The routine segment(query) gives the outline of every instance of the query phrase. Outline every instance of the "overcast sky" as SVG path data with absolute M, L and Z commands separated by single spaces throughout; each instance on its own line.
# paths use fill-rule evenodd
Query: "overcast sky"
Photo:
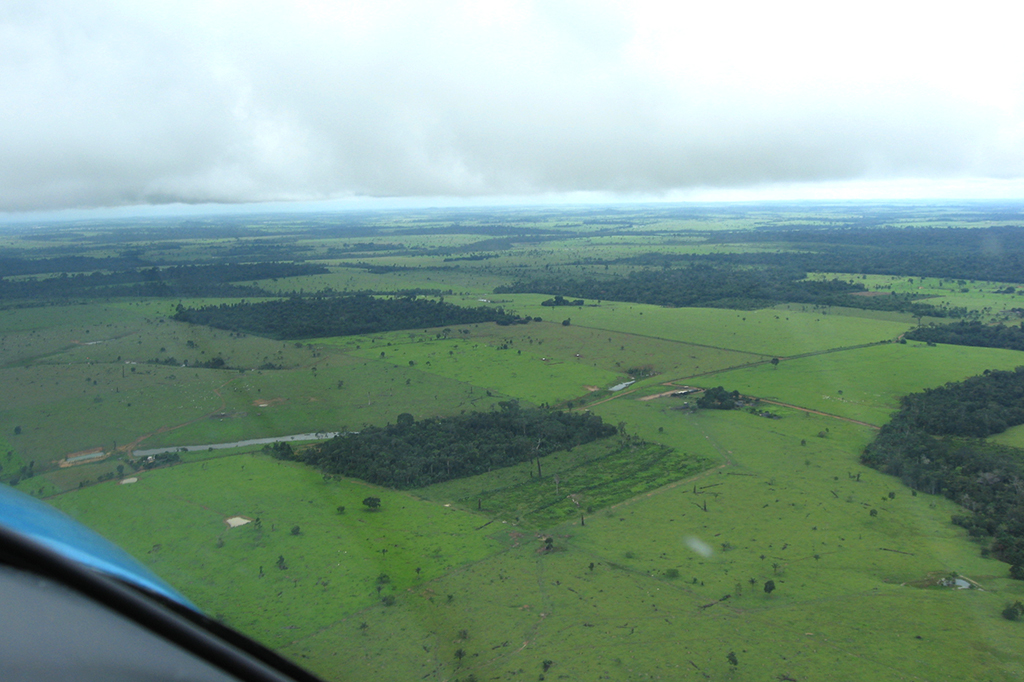
M 0 4 L 0 211 L 185 204 L 381 200 L 398 204 L 518 201 L 890 197 L 1024 197 L 1024 71 L 1015 3 L 775 2 L 428 1 L 90 0 L 3 0 Z

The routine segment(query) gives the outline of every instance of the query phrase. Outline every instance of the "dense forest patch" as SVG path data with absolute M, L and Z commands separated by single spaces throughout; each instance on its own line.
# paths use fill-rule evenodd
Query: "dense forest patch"
M 999 348 L 1024 351 L 1024 326 L 987 325 L 977 321 L 961 321 L 949 324 L 931 327 L 923 327 L 906 332 L 905 338 L 920 341 L 978 347 Z
M 97 271 L 90 273 L 67 274 L 43 279 L 0 279 L 0 299 L 8 300 L 29 299 L 58 299 L 125 297 L 228 297 L 273 295 L 254 285 L 238 285 L 232 283 L 256 280 L 324 274 L 329 271 L 325 266 L 295 263 L 264 262 L 245 264 L 189 265 L 160 268 L 154 267 L 105 273 Z
M 806 279 L 807 272 L 790 267 L 768 266 L 751 267 L 701 262 L 692 262 L 677 266 L 664 263 L 657 269 L 636 270 L 623 277 L 614 277 L 550 275 L 521 280 L 495 289 L 495 293 L 535 293 L 554 294 L 557 299 L 564 297 L 630 302 L 675 307 L 709 307 L 739 309 L 758 309 L 786 303 L 852 307 L 875 310 L 888 310 L 943 317 L 951 312 L 918 302 L 916 295 L 891 293 L 880 296 L 855 296 L 866 291 L 862 284 L 836 279 L 824 281 Z
M 294 339 L 365 334 L 408 329 L 488 322 L 503 324 L 524 323 L 529 321 L 507 313 L 501 308 L 478 307 L 466 308 L 434 300 L 411 297 L 380 298 L 364 295 L 303 298 L 294 297 L 282 300 L 256 303 L 244 302 L 199 308 L 186 308 L 179 305 L 174 320 L 278 339 Z
M 521 408 L 516 401 L 500 402 L 501 409 L 493 412 L 475 412 L 451 417 L 416 420 L 409 414 L 399 415 L 396 424 L 383 427 L 368 427 L 357 433 L 347 433 L 305 451 L 301 456 L 301 460 L 326 472 L 358 478 L 374 484 L 404 489 L 415 488 L 478 474 L 537 458 L 615 434 L 618 430 L 593 414 Z
M 862 454 L 863 463 L 900 478 L 903 483 L 916 490 L 943 495 L 961 505 L 973 514 L 953 516 L 953 522 L 966 528 L 973 537 L 992 539 L 985 550 L 1011 565 L 1011 576 L 1024 580 L 1024 451 L 979 440 L 1024 422 L 1024 366 L 1012 371 L 991 371 L 982 376 L 903 397 L 901 409 Z
M 894 227 L 883 219 L 879 227 L 850 227 L 839 229 L 805 225 L 774 225 L 755 230 L 712 233 L 707 236 L 710 243 L 757 243 L 789 246 L 797 251 L 774 253 L 712 254 L 702 257 L 710 261 L 749 265 L 773 265 L 784 264 L 810 271 L 946 278 L 954 280 L 979 280 L 1022 283 L 1024 276 L 1024 233 L 1016 224 L 983 228 L 943 227 Z

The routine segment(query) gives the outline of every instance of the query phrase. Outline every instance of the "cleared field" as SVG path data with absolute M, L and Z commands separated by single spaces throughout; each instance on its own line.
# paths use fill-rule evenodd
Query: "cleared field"
M 467 210 L 448 218 L 435 211 L 288 227 L 255 219 L 238 231 L 159 240 L 145 228 L 129 241 L 93 228 L 19 240 L 46 255 L 81 243 L 92 257 L 134 253 L 153 262 L 246 262 L 267 257 L 325 263 L 330 274 L 258 282 L 269 291 L 432 289 L 459 306 L 491 305 L 544 321 L 504 327 L 489 323 L 351 337 L 283 342 L 172 322 L 177 300 L 124 300 L 3 311 L 0 315 L 0 475 L 8 482 L 30 463 L 44 472 L 18 482 L 119 543 L 209 612 L 329 678 L 471 682 L 486 680 L 1024 680 L 1021 626 L 999 616 L 1024 590 L 949 518 L 964 511 L 948 500 L 916 494 L 858 462 L 875 429 L 828 415 L 882 425 L 907 393 L 1024 362 L 1014 351 L 889 343 L 920 322 L 908 314 L 794 305 L 759 311 L 686 309 L 590 300 L 582 307 L 541 306 L 551 296 L 492 294 L 496 286 L 536 276 L 624 276 L 654 261 L 628 258 L 648 254 L 780 252 L 796 244 L 704 241 L 707 231 L 842 222 L 847 211 L 834 207 L 823 213 L 716 209 L 704 217 L 688 208 L 673 216 L 654 208 L 589 212 Z M 187 445 L 387 424 L 406 411 L 418 419 L 489 409 L 512 399 L 590 410 L 621 430 L 611 438 L 536 461 L 406 493 L 387 490 L 271 459 L 256 449 L 184 453 L 180 464 L 135 474 L 120 453 L 101 462 L 45 471 L 53 461 L 85 449 Z M 996 293 L 996 283 L 843 275 L 877 292 L 912 292 L 1017 323 L 1020 295 Z M 740 391 L 827 414 L 767 405 L 777 420 L 742 412 L 690 411 L 684 398 L 660 397 L 672 382 Z M 952 590 L 938 583 L 956 573 L 981 589 Z M 993 439 L 1024 447 L 1024 426 Z M 606 390 L 633 374 L 640 379 L 621 393 Z M 235 302 L 228 299 L 181 300 L 187 306 Z M 380 496 L 383 508 L 371 513 L 360 502 Z M 94 481 L 123 473 L 138 482 Z M 227 370 L 197 367 L 221 357 Z
M 729 371 L 697 379 L 692 382 L 703 387 L 722 386 L 764 399 L 774 400 L 879 425 L 886 423 L 903 395 L 980 374 L 987 369 L 1012 369 L 1024 363 L 1024 353 L 1009 350 L 974 348 L 946 345 L 927 346 L 916 341 L 903 344 L 888 344 L 782 361 L 776 368 L 768 365 Z
M 344 351 L 354 356 L 382 360 L 496 391 L 538 404 L 553 404 L 575 398 L 597 388 L 607 388 L 629 379 L 630 369 L 647 368 L 656 374 L 648 383 L 719 368 L 731 367 L 763 359 L 759 356 L 587 328 L 543 322 L 500 327 L 490 324 L 458 326 L 442 334 L 448 338 L 437 338 L 444 330 L 431 330 L 425 333 L 397 332 L 375 336 L 317 340 L 316 344 Z
M 234 441 L 249 438 L 360 428 L 367 424 L 384 424 L 405 411 L 418 416 L 452 414 L 469 409 L 484 409 L 508 397 L 495 389 L 489 397 L 486 391 L 448 378 L 382 362 L 326 353 L 316 356 L 317 368 L 247 372 L 138 365 L 132 373 L 125 365 L 105 364 L 40 365 L 0 370 L 0 379 L 11 391 L 0 411 L 0 424 L 8 435 L 20 426 L 20 433 L 9 438 L 19 465 L 36 459 L 38 469 L 73 452 L 100 446 L 109 451 L 133 443 L 142 448 Z M 33 479 L 33 492 L 44 484 L 38 479 Z M 51 428 L 55 418 L 60 420 L 61 429 Z
M 768 309 L 754 311 L 740 311 L 703 308 L 664 308 L 656 306 L 602 301 L 600 305 L 577 308 L 548 308 L 540 306 L 535 295 L 531 300 L 524 295 L 501 295 L 516 301 L 513 308 L 521 314 L 572 319 L 573 325 L 621 332 L 768 356 L 786 356 L 894 339 L 911 327 L 907 324 L 879 319 L 856 318 L 813 311 L 811 306 L 807 306 L 808 311 L 785 312 Z
M 565 520 L 586 518 L 598 510 L 703 471 L 712 463 L 712 459 L 689 455 L 663 445 L 613 442 L 591 449 L 591 454 L 582 456 L 572 453 L 561 453 L 543 459 L 543 477 L 537 477 L 532 462 L 523 464 L 466 481 L 453 481 L 418 492 L 432 499 L 452 499 L 465 508 L 488 514 L 495 520 L 512 523 L 520 528 L 542 531 Z
M 929 277 L 905 277 L 874 275 L 856 275 L 829 273 L 814 273 L 808 279 L 832 279 L 833 277 L 862 284 L 870 291 L 875 291 L 918 294 L 929 298 L 921 299 L 923 303 L 938 306 L 962 307 L 981 314 L 983 319 L 1004 318 L 1009 314 L 1010 319 L 1020 319 L 1019 315 L 1008 313 L 1012 309 L 1024 306 L 1023 293 L 1004 294 L 1006 287 L 1018 288 L 1018 284 L 1012 283 L 975 280 L 970 281 Z
M 1002 433 L 987 437 L 987 440 L 1009 446 L 1020 448 L 1024 448 L 1024 425 L 1012 427 Z
M 316 472 L 296 464 L 280 462 L 261 455 L 240 455 L 136 474 L 139 482 L 125 486 L 112 481 L 51 499 L 52 503 L 122 545 L 208 612 L 225 618 L 227 623 L 273 646 L 283 646 L 377 603 L 385 595 L 404 595 L 406 589 L 492 553 L 497 545 L 483 533 L 472 530 L 481 523 L 476 515 L 417 500 L 412 496 L 345 480 L 326 481 Z M 381 510 L 369 513 L 360 501 L 370 495 L 382 498 Z M 232 529 L 225 520 L 237 515 L 254 522 Z M 388 576 L 387 583 L 377 580 L 382 573 Z M 339 505 L 347 507 L 342 515 L 336 511 Z
M 538 533 L 504 527 L 499 535 L 509 548 L 483 561 L 468 565 L 408 593 L 393 607 L 367 609 L 285 649 L 327 676 L 376 674 L 386 678 L 461 679 L 540 674 L 621 679 L 732 677 L 747 679 L 813 678 L 826 667 L 836 679 L 1012 680 L 1024 671 L 1015 626 L 997 616 L 1004 602 L 1023 591 L 1005 576 L 1005 564 L 981 558 L 947 518 L 957 507 L 942 499 L 906 493 L 896 482 L 857 465 L 854 447 L 870 439 L 870 429 L 848 425 L 837 427 L 843 438 L 799 446 L 799 436 L 829 420 L 786 411 L 784 420 L 769 422 L 741 413 L 672 414 L 736 463 L 684 485 L 661 489 L 587 518 Z M 911 587 L 908 582 L 932 583 L 954 571 L 980 583 L 985 591 Z M 725 656 L 732 650 L 739 660 L 735 672 Z M 767 595 L 762 586 L 771 579 L 777 588 Z M 630 401 L 608 403 L 625 409 Z M 633 402 L 629 409 L 651 411 Z

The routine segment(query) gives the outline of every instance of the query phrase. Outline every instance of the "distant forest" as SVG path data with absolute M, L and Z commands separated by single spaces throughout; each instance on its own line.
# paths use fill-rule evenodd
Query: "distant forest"
M 966 314 L 965 310 L 938 307 L 918 302 L 916 297 L 910 294 L 854 295 L 868 293 L 862 284 L 836 279 L 826 281 L 806 280 L 806 272 L 788 267 L 771 266 L 753 268 L 697 262 L 674 267 L 667 265 L 660 268 L 634 271 L 625 276 L 613 277 L 551 275 L 518 281 L 510 285 L 496 288 L 494 293 L 542 293 L 565 297 L 632 302 L 675 307 L 709 307 L 743 309 L 759 309 L 785 303 L 849 307 L 907 312 L 917 315 L 941 317 Z
M 808 271 L 891 275 L 1024 283 L 1024 231 L 1015 225 L 981 228 L 921 227 L 828 228 L 820 226 L 791 224 L 747 231 L 734 231 L 708 234 L 708 242 L 749 243 L 788 245 L 790 250 L 775 252 L 760 251 L 748 253 L 712 254 L 696 257 L 711 262 L 726 262 L 737 265 L 777 265 L 781 263 Z
M 266 262 L 249 264 L 181 265 L 162 268 L 155 267 L 106 273 L 97 271 L 90 274 L 61 275 L 42 279 L 0 279 L 0 299 L 7 301 L 14 300 L 48 299 L 59 300 L 88 298 L 129 297 L 234 297 L 271 296 L 276 295 L 255 285 L 238 285 L 233 283 L 238 282 L 321 274 L 329 272 L 325 266 L 308 264 Z
M 1015 226 L 980 228 L 914 227 L 841 227 L 771 222 L 757 229 L 712 231 L 701 235 L 705 244 L 756 244 L 759 249 L 748 252 L 681 254 L 652 253 L 613 259 L 584 259 L 574 263 L 592 272 L 574 277 L 556 274 L 527 276 L 497 289 L 495 293 L 533 293 L 664 305 L 756 309 L 786 302 L 908 312 L 917 316 L 962 317 L 969 313 L 965 309 L 932 306 L 911 295 L 850 295 L 866 291 L 862 285 L 841 280 L 823 283 L 802 281 L 808 272 L 826 272 L 939 278 L 962 289 L 975 280 L 1024 283 L 1024 231 Z M 612 265 L 648 268 L 623 277 L 602 276 L 598 267 Z M 1011 288 L 1000 293 L 1016 294 Z
M 981 439 L 1024 423 L 1024 366 L 1012 371 L 986 371 L 985 375 L 903 397 L 899 411 L 864 451 L 861 461 L 883 472 L 898 477 L 910 488 L 933 494 L 941 494 L 958 503 L 973 514 L 954 516 L 952 520 L 977 538 L 990 538 L 985 550 L 1011 565 L 1011 577 L 1024 580 L 1024 453 L 1019 449 L 985 442 Z
M 353 477 L 378 485 L 404 489 L 421 487 L 453 479 L 471 476 L 541 457 L 615 434 L 618 430 L 593 414 L 521 408 L 515 400 L 499 403 L 500 409 L 492 412 L 475 412 L 457 416 L 416 421 L 411 414 L 398 415 L 396 424 L 383 427 L 368 427 L 357 433 L 347 433 L 305 451 L 300 457 L 302 461 L 329 473 Z
M 379 298 L 364 295 L 297 298 L 255 303 L 244 302 L 197 308 L 188 308 L 178 305 L 174 320 L 278 339 L 295 339 L 366 334 L 400 330 L 486 322 L 496 322 L 500 324 L 516 324 L 530 321 L 507 313 L 501 308 L 478 307 L 468 308 L 434 300 L 411 297 Z
M 945 325 L 917 328 L 906 333 L 904 338 L 920 341 L 979 347 L 998 348 L 1024 351 L 1024 326 L 988 325 L 975 321 L 962 321 Z

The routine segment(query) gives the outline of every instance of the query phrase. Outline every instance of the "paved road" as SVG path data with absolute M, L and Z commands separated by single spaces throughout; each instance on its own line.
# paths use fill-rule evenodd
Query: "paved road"
M 278 437 L 253 439 L 224 443 L 168 447 L 143 450 L 136 450 L 131 453 L 133 457 L 144 457 L 173 452 L 183 452 L 202 451 L 270 444 L 280 442 L 288 442 L 318 440 L 325 440 L 340 435 L 340 432 L 322 432 L 320 433 L 307 433 Z

